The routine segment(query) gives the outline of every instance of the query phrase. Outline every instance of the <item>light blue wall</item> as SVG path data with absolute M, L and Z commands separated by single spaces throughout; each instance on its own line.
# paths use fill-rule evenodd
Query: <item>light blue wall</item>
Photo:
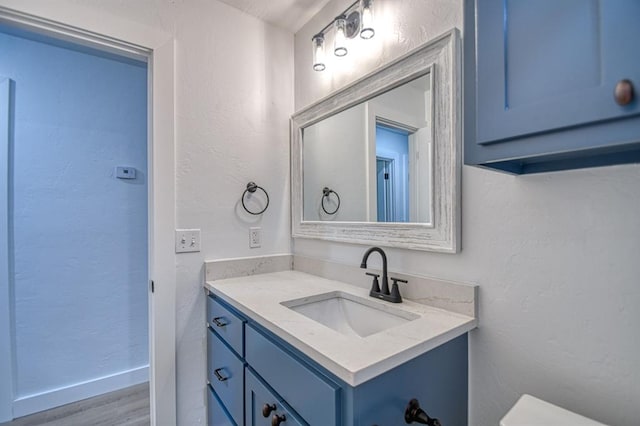
M 147 81 L 146 65 L 82 52 L 0 33 L 0 74 L 15 81 L 15 131 L 11 160 L 13 200 L 13 225 L 14 305 L 16 398 L 22 398 L 148 365 L 147 248 L 147 127 L 146 123 Z M 114 168 L 120 165 L 136 167 L 139 177 L 134 180 L 115 179 Z

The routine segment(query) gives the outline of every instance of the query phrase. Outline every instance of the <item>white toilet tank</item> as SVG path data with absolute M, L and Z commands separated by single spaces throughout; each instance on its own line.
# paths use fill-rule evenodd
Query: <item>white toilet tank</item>
M 504 417 L 500 422 L 500 426 L 554 426 L 558 425 L 567 426 L 605 426 L 605 425 L 534 397 L 530 395 L 524 394 Z

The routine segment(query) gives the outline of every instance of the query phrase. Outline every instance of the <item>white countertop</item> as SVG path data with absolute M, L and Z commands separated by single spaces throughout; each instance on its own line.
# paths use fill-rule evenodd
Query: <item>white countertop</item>
M 368 290 L 341 282 L 335 281 L 296 271 L 283 271 L 207 282 L 204 286 L 214 294 L 223 298 L 226 302 L 312 359 L 351 386 L 357 386 L 438 346 L 475 328 L 478 322 L 475 318 L 406 300 L 399 305 L 370 298 L 378 303 L 419 315 L 417 319 L 363 338 L 344 335 L 312 320 L 282 305 L 282 302 L 334 291 L 338 291 L 369 299 Z

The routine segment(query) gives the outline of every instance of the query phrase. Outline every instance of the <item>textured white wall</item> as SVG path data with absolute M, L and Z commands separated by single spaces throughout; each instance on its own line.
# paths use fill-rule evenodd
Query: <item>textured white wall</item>
M 636 425 L 640 416 L 640 343 L 637 330 L 640 319 L 640 165 L 629 165 L 517 177 L 470 167 L 463 166 L 462 251 L 459 255 L 436 254 L 394 249 L 388 249 L 391 270 L 479 283 L 480 327 L 470 335 L 470 426 L 495 426 L 522 393 L 530 393 L 606 423 L 624 426 Z M 375 58 L 357 56 L 346 67 L 319 74 L 311 69 L 310 36 L 351 2 L 342 0 L 331 2 L 295 36 L 296 109 L 306 106 L 338 88 L 454 26 L 462 29 L 462 1 L 405 1 L 377 0 L 376 4 L 385 34 L 371 40 L 379 45 L 370 49 L 380 55 Z M 367 247 L 298 239 L 293 242 L 296 254 L 356 264 Z
M 203 296 L 204 260 L 290 252 L 289 161 L 289 117 L 293 109 L 293 39 L 292 35 L 216 1 L 199 1 L 180 8 L 176 22 L 177 58 L 176 106 L 177 124 L 177 227 L 198 227 L 202 229 L 202 253 L 178 256 L 177 273 L 177 329 L 178 425 L 193 425 L 205 422 L 205 331 L 204 322 L 205 300 Z M 270 206 L 260 219 L 249 215 L 240 206 L 240 197 L 248 181 L 254 181 L 269 192 Z M 249 249 L 249 226 L 262 226 L 262 249 Z
M 18 0 L 0 0 L 0 4 L 24 10 L 47 10 L 46 17 L 63 21 L 67 15 L 87 17 L 85 28 L 109 34 L 126 34 L 132 31 L 150 38 L 159 31 L 175 33 L 176 45 L 176 228 L 202 228 L 202 252 L 177 257 L 176 322 L 178 425 L 206 424 L 205 379 L 205 300 L 203 296 L 204 260 L 290 252 L 289 149 L 289 117 L 293 110 L 293 35 L 214 0 L 141 0 L 134 2 L 115 0 L 56 0 L 56 8 L 50 8 L 47 0 L 29 0 L 28 5 Z M 270 207 L 261 218 L 249 217 L 238 203 L 246 183 L 252 180 L 267 189 L 271 198 Z M 249 250 L 249 226 L 262 226 L 262 248 Z M 104 13 L 122 18 L 127 28 L 104 28 Z

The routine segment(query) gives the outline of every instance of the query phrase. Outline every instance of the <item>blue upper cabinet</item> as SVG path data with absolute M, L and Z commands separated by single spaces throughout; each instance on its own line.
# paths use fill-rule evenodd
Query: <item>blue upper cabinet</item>
M 485 166 L 514 173 L 528 173 L 635 162 L 640 161 L 640 76 L 640 0 L 465 0 L 464 63 L 465 123 L 465 164 Z M 629 88 L 636 88 L 629 101 Z

